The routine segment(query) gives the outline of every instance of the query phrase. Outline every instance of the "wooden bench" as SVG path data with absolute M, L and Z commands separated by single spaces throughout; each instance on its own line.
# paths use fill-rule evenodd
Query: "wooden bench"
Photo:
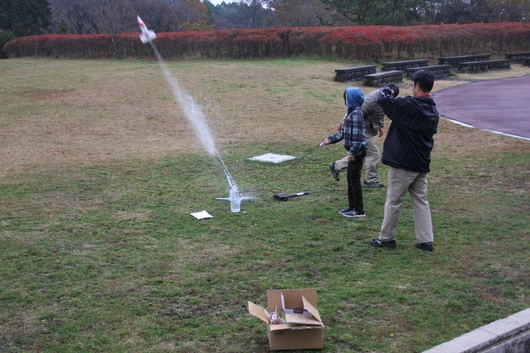
M 447 64 L 451 65 L 454 67 L 458 67 L 459 64 L 465 62 L 474 62 L 479 61 L 490 60 L 490 54 L 478 54 L 476 55 L 459 56 L 445 57 L 439 57 L 438 60 L 438 65 L 442 65 Z
M 513 62 L 518 63 L 522 63 L 525 58 L 530 58 L 530 52 L 518 52 L 516 53 L 509 53 L 505 54 L 505 59 L 509 59 Z
M 458 65 L 458 71 L 464 73 L 475 73 L 496 70 L 507 69 L 511 69 L 511 59 L 499 59 L 497 60 L 478 61 L 470 62 L 463 62 Z
M 404 70 L 394 70 L 392 71 L 386 71 L 372 74 L 364 75 L 363 85 L 365 86 L 382 87 L 389 83 L 401 82 L 403 79 Z
M 423 66 L 427 66 L 429 61 L 428 59 L 421 59 L 417 60 L 400 61 L 390 62 L 383 62 L 382 65 L 381 71 L 385 71 L 404 70 L 408 68 L 418 67 Z
M 446 65 L 437 65 L 418 67 L 411 68 L 405 69 L 405 76 L 409 78 L 411 78 L 414 73 L 420 70 L 428 70 L 432 72 L 436 80 L 437 79 L 445 78 L 449 76 L 450 76 L 450 72 L 452 68 L 452 66 L 448 64 L 444 64 Z
M 366 66 L 361 66 L 348 68 L 336 69 L 335 72 L 335 81 L 343 82 L 344 81 L 351 81 L 362 80 L 365 75 L 375 73 L 376 71 L 376 65 L 370 65 Z

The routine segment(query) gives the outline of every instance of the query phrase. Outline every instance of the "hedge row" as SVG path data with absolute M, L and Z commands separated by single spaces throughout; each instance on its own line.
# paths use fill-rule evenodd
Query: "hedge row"
M 530 23 L 500 23 L 476 24 L 427 25 L 398 27 L 394 26 L 313 27 L 295 28 L 240 29 L 209 31 L 195 31 L 164 33 L 159 33 L 155 43 L 160 54 L 167 59 L 190 57 L 236 58 L 277 58 L 297 56 L 323 56 L 362 60 L 399 59 L 473 54 L 485 52 L 495 55 L 511 51 L 529 50 L 530 46 Z M 10 58 L 21 57 L 98 58 L 150 58 L 154 56 L 152 48 L 141 43 L 136 33 L 125 33 L 118 36 L 100 35 L 43 35 L 18 38 L 5 44 L 3 50 Z

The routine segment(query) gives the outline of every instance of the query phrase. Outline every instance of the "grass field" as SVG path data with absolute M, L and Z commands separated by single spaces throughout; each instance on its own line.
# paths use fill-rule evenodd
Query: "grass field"
M 247 313 L 247 300 L 265 306 L 267 289 L 318 288 L 318 307 L 325 325 L 323 352 L 419 352 L 530 306 L 530 141 L 511 138 L 440 121 L 429 180 L 429 197 L 435 233 L 435 252 L 416 250 L 410 199 L 404 203 L 395 250 L 370 248 L 369 240 L 377 236 L 382 220 L 386 189 L 365 189 L 366 219 L 346 219 L 336 212 L 347 204 L 345 181 L 336 182 L 329 173 L 328 163 L 345 155 L 342 145 L 318 147 L 343 115 L 342 91 L 350 84 L 333 82 L 334 69 L 353 65 L 349 62 L 308 60 L 248 61 L 191 60 L 167 63 L 174 74 L 203 109 L 224 162 L 241 188 L 252 191 L 253 201 L 243 203 L 241 213 L 231 213 L 229 204 L 214 199 L 229 194 L 220 160 L 206 154 L 179 109 L 156 61 L 93 61 L 16 59 L 0 61 L 0 259 L 0 350 L 14 352 L 268 352 L 266 327 Z M 267 152 L 297 156 L 295 160 L 278 164 L 252 162 L 248 158 Z M 530 74 L 530 69 L 514 64 L 512 70 L 472 76 L 477 79 Z M 469 82 L 469 75 L 435 82 L 435 90 Z M 273 193 L 313 192 L 284 202 L 273 200 Z M 189 213 L 206 210 L 215 217 L 198 221 Z M 387 166 L 381 166 L 381 181 L 386 184 Z M 410 93 L 409 81 L 401 83 L 402 93 Z

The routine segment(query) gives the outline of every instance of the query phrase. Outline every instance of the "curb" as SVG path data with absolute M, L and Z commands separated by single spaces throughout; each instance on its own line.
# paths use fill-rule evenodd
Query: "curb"
M 467 333 L 461 336 L 425 351 L 422 353 L 502 353 L 506 352 L 513 353 L 526 353 L 530 352 L 530 308 L 512 315 L 503 319 L 498 320 Z

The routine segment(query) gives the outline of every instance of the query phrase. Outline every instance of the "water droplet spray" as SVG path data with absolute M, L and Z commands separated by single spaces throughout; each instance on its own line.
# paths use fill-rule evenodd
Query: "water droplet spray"
M 195 134 L 209 155 L 218 157 L 224 169 L 230 190 L 229 197 L 232 212 L 240 212 L 241 201 L 248 198 L 242 196 L 224 161 L 215 146 L 214 139 L 211 133 L 205 117 L 200 107 L 193 99 L 181 86 L 176 78 L 172 74 L 164 60 L 151 40 L 149 41 L 154 51 L 157 59 L 163 71 L 166 80 L 170 86 L 175 100 L 180 106 L 186 118 L 192 127 Z

